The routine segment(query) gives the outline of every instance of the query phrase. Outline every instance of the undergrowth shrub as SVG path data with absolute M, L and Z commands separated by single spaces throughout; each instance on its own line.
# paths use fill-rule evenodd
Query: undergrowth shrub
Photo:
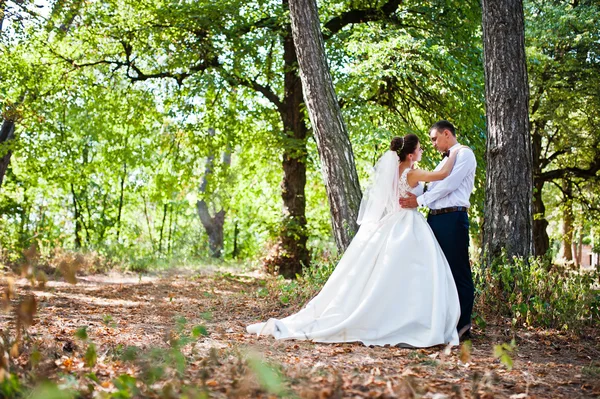
M 588 271 L 556 264 L 545 258 L 533 257 L 528 259 L 516 258 L 509 261 L 505 256 L 489 267 L 484 267 L 480 264 L 474 265 L 473 272 L 476 288 L 476 307 L 472 317 L 480 327 L 485 326 L 485 318 L 497 315 L 510 317 L 514 325 L 571 330 L 577 330 L 589 326 L 600 326 L 600 270 L 596 269 Z M 269 292 L 285 305 L 302 306 L 319 292 L 337 265 L 338 259 L 326 258 L 319 260 L 315 260 L 312 267 L 304 269 L 302 275 L 297 276 L 297 280 L 287 280 L 280 276 L 267 282 L 267 288 L 262 289 L 264 297 Z
M 488 268 L 478 264 L 473 268 L 476 290 L 478 312 L 491 315 L 496 314 L 510 317 L 514 325 L 556 328 L 566 330 L 578 330 L 587 326 L 600 326 L 600 270 L 596 269 L 588 271 L 556 264 L 545 258 L 533 257 L 526 259 L 515 257 L 510 261 L 504 256 Z

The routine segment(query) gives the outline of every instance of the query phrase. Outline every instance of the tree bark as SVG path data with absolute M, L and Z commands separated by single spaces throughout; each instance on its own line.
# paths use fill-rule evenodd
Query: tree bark
M 581 266 L 582 262 L 582 256 L 583 236 L 583 232 L 581 227 L 579 227 L 578 232 L 578 241 L 577 250 L 575 255 L 576 259 L 576 264 L 577 266 Z
M 6 0 L 0 0 L 0 33 L 2 32 L 3 28 L 3 21 L 4 23 L 5 14 Z
M 282 164 L 284 174 L 281 186 L 281 195 L 283 203 L 283 219 L 278 241 L 272 250 L 272 254 L 264 261 L 268 272 L 280 274 L 287 278 L 293 278 L 302 272 L 302 267 L 309 267 L 310 257 L 306 244 L 308 239 L 307 222 L 305 214 L 306 202 L 305 194 L 306 176 L 306 142 L 308 131 L 302 110 L 303 102 L 302 85 L 299 74 L 296 54 L 290 25 L 286 25 L 283 38 L 284 54 L 284 95 L 280 109 L 280 113 L 283 124 L 285 140 Z M 288 8 L 288 0 L 283 0 L 283 7 Z
M 10 144 L 14 137 L 15 122 L 9 119 L 5 119 L 2 124 L 0 128 L 0 150 L 2 150 L 0 153 L 0 188 L 1 186 L 12 155 L 12 151 L 7 148 L 6 150 L 1 147 L 3 147 Z
M 330 207 L 334 236 L 338 247 L 342 252 L 348 246 L 358 227 L 356 221 L 361 198 L 361 193 L 352 148 L 333 85 L 326 57 L 317 9 L 316 0 L 290 0 L 289 4 L 293 38 L 299 63 L 304 97 L 315 136 L 323 170 L 323 175 Z
M 232 254 L 232 258 L 237 259 L 237 258 L 239 254 L 238 242 L 239 230 L 238 222 L 236 220 L 234 227 L 233 247 Z
M 163 214 L 159 235 L 159 247 L 158 251 L 161 255 L 163 252 L 163 239 L 164 229 L 166 221 L 168 210 L 168 203 L 163 204 Z
M 123 174 L 120 180 L 120 190 L 118 210 L 117 221 L 117 226 L 116 241 L 119 242 L 121 228 L 121 224 L 122 212 L 124 201 L 124 191 L 125 181 L 127 174 L 127 164 L 125 160 L 123 163 Z
M 572 199 L 572 185 L 570 180 L 565 179 L 563 182 L 563 189 L 565 200 L 563 206 L 564 206 L 562 232 L 563 232 L 562 249 L 561 257 L 570 262 L 574 260 L 574 247 L 573 249 L 574 241 L 573 239 L 574 235 L 574 227 L 573 225 L 574 221 Z
M 534 188 L 533 213 L 534 214 L 532 235 L 533 235 L 534 256 L 541 256 L 546 255 L 550 247 L 549 244 L 549 237 L 547 232 L 547 228 L 549 224 L 545 216 L 545 205 L 542 197 L 542 193 L 544 185 L 544 181 L 540 179 L 534 179 Z
M 532 153 L 528 125 L 528 87 L 524 40 L 524 22 L 522 0 L 483 0 L 483 18 L 484 60 L 487 120 L 487 165 L 484 234 L 484 251 L 490 264 L 505 249 L 508 256 L 529 256 L 532 252 L 532 193 L 533 189 L 532 166 Z
M 542 138 L 540 130 L 545 123 L 533 125 L 532 140 L 533 164 L 532 166 L 534 183 L 533 208 L 533 222 L 532 229 L 534 256 L 543 256 L 549 251 L 549 237 L 547 232 L 548 222 L 545 216 L 545 205 L 542 197 L 545 181 L 541 178 L 542 166 Z
M 204 199 L 202 199 L 197 201 L 197 211 L 203 226 L 209 238 L 209 246 L 212 256 L 216 258 L 221 258 L 224 242 L 223 235 L 223 231 L 225 215 L 225 210 L 221 209 L 212 216 L 210 214 L 207 203 Z M 214 166 L 214 155 L 209 155 L 205 167 L 205 171 L 199 190 L 201 194 L 205 194 L 208 183 L 208 179 L 213 172 Z M 229 167 L 231 161 L 230 154 L 227 151 L 223 156 L 223 163 Z M 209 133 L 212 137 L 215 133 L 214 129 L 210 128 Z
M 82 247 L 81 236 L 81 223 L 80 208 L 78 203 L 78 199 L 76 195 L 73 183 L 71 183 L 71 191 L 74 210 L 75 232 L 74 230 L 75 248 L 78 249 Z
M 156 253 L 156 248 L 152 232 L 153 228 L 152 224 L 150 220 L 150 216 L 148 211 L 147 202 L 148 202 L 145 195 L 141 195 L 144 201 L 144 213 L 147 224 L 148 231 L 151 244 L 153 253 Z

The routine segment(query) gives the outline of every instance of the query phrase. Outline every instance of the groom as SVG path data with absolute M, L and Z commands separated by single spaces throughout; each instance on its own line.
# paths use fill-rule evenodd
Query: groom
M 462 339 L 470 338 L 471 316 L 474 299 L 474 286 L 471 272 L 468 249 L 469 245 L 469 221 L 467 211 L 470 205 L 469 198 L 474 186 L 476 160 L 473 151 L 464 148 L 459 150 L 453 169 L 450 175 L 443 180 L 430 183 L 426 192 L 418 197 L 410 193 L 408 198 L 400 198 L 400 205 L 405 208 L 414 208 L 421 206 L 430 208 L 427 220 L 437 239 L 449 263 L 457 288 L 461 310 L 461 314 L 457 327 Z M 435 170 L 439 170 L 444 164 L 450 151 L 461 146 L 456 139 L 455 127 L 449 122 L 442 120 L 431 126 L 429 133 L 433 146 L 439 151 L 444 153 L 444 158 L 437 166 Z

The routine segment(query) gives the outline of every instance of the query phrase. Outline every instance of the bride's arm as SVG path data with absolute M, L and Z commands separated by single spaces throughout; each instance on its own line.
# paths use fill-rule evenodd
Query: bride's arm
M 449 176 L 455 163 L 457 155 L 461 148 L 463 148 L 462 146 L 457 149 L 451 152 L 450 155 L 444 165 L 440 170 L 436 171 L 427 171 L 419 169 L 413 169 L 408 173 L 407 178 L 409 181 L 409 185 L 413 185 L 420 181 L 427 182 L 438 181 L 443 179 Z

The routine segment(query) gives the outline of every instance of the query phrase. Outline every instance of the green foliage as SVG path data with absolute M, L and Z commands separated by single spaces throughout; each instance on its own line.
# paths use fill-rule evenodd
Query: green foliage
M 97 354 L 96 347 L 94 343 L 90 343 L 88 346 L 84 355 L 85 364 L 86 366 L 91 368 L 92 367 L 96 364 L 97 360 Z
M 476 291 L 478 298 L 478 312 L 503 315 L 511 317 L 513 324 L 576 330 L 584 326 L 600 326 L 600 291 L 596 288 L 600 278 L 599 270 L 587 271 L 575 270 L 559 265 L 554 264 L 546 259 L 532 258 L 527 260 L 516 258 L 510 261 L 504 258 L 489 267 L 475 266 Z
M 208 332 L 206 328 L 206 327 L 199 325 L 200 326 L 195 326 L 192 330 L 192 336 L 195 338 L 199 338 L 202 336 L 208 336 Z
M 4 373 L 4 377 L 0 382 L 0 396 L 4 398 L 8 398 L 17 397 L 21 395 L 23 391 L 23 388 L 19 379 L 16 374 Z
M 597 185 L 600 154 L 600 132 L 597 127 L 600 122 L 600 50 L 598 46 L 600 30 L 597 20 L 600 10 L 599 2 L 587 1 L 576 2 L 560 1 L 553 2 L 532 0 L 524 3 L 526 23 L 526 49 L 528 60 L 528 76 L 530 84 L 530 115 L 534 160 L 534 180 L 544 184 L 542 192 L 534 194 L 541 196 L 548 211 L 543 215 L 533 215 L 537 220 L 545 216 L 550 222 L 552 238 L 559 240 L 563 238 L 559 227 L 564 217 L 565 211 L 565 198 L 574 208 L 576 225 L 586 225 L 585 229 L 598 228 L 598 204 Z M 565 182 L 572 186 L 572 194 L 564 191 Z
M 261 287 L 258 292 L 259 296 L 275 295 L 282 304 L 287 305 L 294 305 L 303 303 L 317 294 L 333 272 L 337 264 L 338 258 L 326 259 L 314 260 L 310 268 L 304 268 L 301 276 L 297 276 L 296 280 L 287 280 L 280 276 L 268 282 L 266 287 Z
M 303 151 L 300 143 L 283 131 L 280 110 L 255 87 L 266 87 L 280 100 L 285 92 L 283 46 L 289 17 L 281 4 L 272 2 L 204 1 L 183 4 L 159 1 L 149 5 L 127 0 L 106 3 L 70 2 L 53 4 L 44 19 L 35 17 L 35 7 L 27 5 L 21 11 L 30 21 L 26 28 L 3 36 L 0 67 L 0 98 L 3 104 L 18 104 L 22 117 L 10 167 L 0 193 L 0 238 L 4 260 L 13 261 L 34 235 L 41 241 L 46 254 L 56 247 L 92 249 L 130 270 L 145 271 L 152 264 L 172 258 L 200 258 L 208 256 L 207 236 L 198 222 L 195 207 L 197 200 L 208 199 L 212 209 L 225 209 L 225 257 L 260 258 L 281 231 L 281 152 Z M 350 25 L 327 40 L 327 50 L 336 87 L 348 125 L 362 178 L 393 135 L 417 132 L 424 140 L 426 127 L 435 119 L 453 117 L 461 133 L 461 140 L 474 147 L 480 159 L 484 151 L 481 54 L 479 39 L 479 5 L 448 0 L 440 2 L 402 2 L 394 15 L 370 23 Z M 309 249 L 318 252 L 335 252 L 316 144 L 311 138 L 307 140 L 306 214 Z M 198 191 L 208 155 L 220 155 L 227 150 L 233 152 L 231 168 L 217 166 L 209 177 L 204 194 Z M 325 21 L 364 4 L 337 2 L 320 4 L 320 12 Z M 482 171 L 480 167 L 474 213 L 480 212 Z M 437 158 L 433 156 L 424 165 L 431 168 Z M 207 134 L 208 128 L 215 128 L 215 136 Z
M 117 399 L 127 399 L 132 398 L 140 394 L 140 390 L 136 386 L 137 381 L 134 377 L 124 374 L 116 378 L 112 381 L 114 385 L 118 391 L 112 394 L 111 397 Z
M 512 370 L 513 366 L 513 362 L 512 355 L 516 348 L 516 343 L 514 339 L 509 343 L 511 344 L 504 343 L 494 346 L 494 354 L 493 352 L 494 358 L 500 359 L 500 361 L 508 370 Z
M 287 390 L 286 388 L 281 374 L 257 355 L 249 354 L 246 360 L 250 368 L 256 376 L 262 388 L 267 392 L 276 395 L 281 395 L 285 394 Z
M 88 326 L 83 326 L 76 330 L 75 335 L 78 339 L 84 340 L 88 340 L 88 335 L 87 330 Z
M 75 397 L 75 393 L 69 390 L 65 390 L 61 389 L 53 383 L 47 382 L 48 383 L 43 383 L 36 387 L 33 392 L 27 397 L 33 399 L 70 399 Z

